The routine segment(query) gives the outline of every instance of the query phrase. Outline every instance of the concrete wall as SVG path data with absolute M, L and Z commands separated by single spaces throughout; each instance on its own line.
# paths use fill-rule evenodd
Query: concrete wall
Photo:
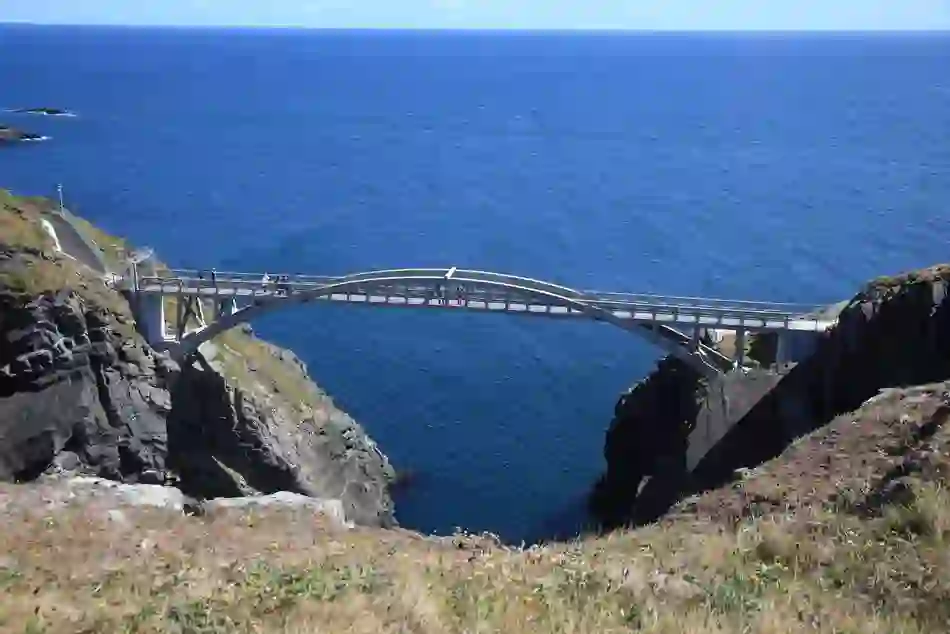
M 778 334 L 778 343 L 777 360 L 780 364 L 785 363 L 799 363 L 811 357 L 815 351 L 822 336 L 818 333 L 807 331 L 787 331 Z
M 705 400 L 701 403 L 694 430 L 689 436 L 686 459 L 686 469 L 691 472 L 721 439 L 771 390 L 781 381 L 783 375 L 767 370 L 753 370 L 746 373 L 736 371 L 711 382 Z

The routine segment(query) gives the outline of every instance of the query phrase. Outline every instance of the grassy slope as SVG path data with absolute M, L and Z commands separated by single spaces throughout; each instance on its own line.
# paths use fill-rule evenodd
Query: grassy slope
M 118 317 L 113 326 L 124 335 L 134 336 L 131 313 L 126 302 L 116 293 L 106 287 L 98 275 L 69 258 L 54 253 L 52 241 L 40 225 L 41 212 L 51 203 L 45 199 L 14 196 L 4 190 L 0 190 L 0 251 L 9 254 L 11 258 L 0 260 L 0 286 L 8 290 L 26 295 L 56 292 L 68 288 L 76 292 L 88 306 L 101 308 Z
M 121 518 L 107 513 L 116 504 L 80 503 L 52 511 L 40 502 L 51 494 L 41 486 L 0 488 L 0 631 L 59 632 L 509 632 L 946 632 L 950 612 L 950 384 L 891 392 L 805 439 L 737 485 L 685 502 L 663 525 L 570 543 L 523 550 L 500 547 L 492 539 L 461 535 L 443 541 L 402 531 L 358 530 L 340 533 L 309 514 L 281 511 L 221 513 L 190 519 L 158 510 L 124 509 Z M 49 247 L 21 207 L 26 202 L 0 197 L 0 237 L 39 249 Z M 221 340 L 225 349 L 252 347 L 244 358 L 258 370 L 236 365 L 231 372 L 257 372 L 272 359 L 261 343 L 233 330 Z M 82 276 L 70 263 L 31 255 L 37 266 L 56 268 L 56 274 L 26 276 L 32 290 Z M 297 376 L 270 376 L 282 393 L 308 389 Z
M 800 442 L 740 484 L 690 501 L 662 525 L 572 543 L 521 550 L 502 547 L 485 537 L 423 538 L 405 531 L 335 530 L 308 514 L 285 511 L 217 513 L 200 519 L 127 508 L 119 522 L 92 503 L 49 512 L 19 489 L 0 489 L 9 495 L 0 530 L 1 629 L 59 632 L 220 632 L 243 631 L 288 632 L 718 632 L 945 632 L 950 612 L 950 426 L 950 384 L 891 393 Z

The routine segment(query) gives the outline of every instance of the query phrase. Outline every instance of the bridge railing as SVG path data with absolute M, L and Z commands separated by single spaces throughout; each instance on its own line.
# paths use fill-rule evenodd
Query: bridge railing
M 624 309 L 629 307 L 646 310 L 657 308 L 675 312 L 685 312 L 692 313 L 698 311 L 720 313 L 724 312 L 754 315 L 766 315 L 778 317 L 801 318 L 816 312 L 821 308 L 811 305 L 777 304 L 758 302 L 746 302 L 739 300 L 729 300 L 690 298 L 689 299 L 657 296 L 647 296 L 625 295 L 621 297 L 601 294 L 592 294 L 587 296 L 589 300 L 603 307 L 609 306 Z
M 214 271 L 214 281 L 222 285 L 230 283 L 241 284 L 261 283 L 266 273 L 260 272 L 249 273 L 245 272 Z M 171 279 L 202 280 L 210 284 L 212 280 L 211 270 L 185 269 L 171 269 L 165 275 L 152 277 L 166 280 Z M 308 282 L 323 283 L 330 280 L 340 279 L 338 277 L 326 276 L 287 275 L 290 281 L 304 283 Z M 276 282 L 278 277 L 287 274 L 267 273 L 270 282 Z
M 210 270 L 186 269 L 173 269 L 160 275 L 141 278 L 140 284 L 171 287 L 177 292 L 184 286 L 221 291 L 252 289 L 252 295 L 267 294 L 282 287 L 297 293 L 313 292 L 324 286 L 346 284 L 348 294 L 373 294 L 390 293 L 397 296 L 447 297 L 454 300 L 453 285 L 457 283 L 465 287 L 465 297 L 478 301 L 538 303 L 531 295 L 534 290 L 549 296 L 547 303 L 559 304 L 555 297 L 581 301 L 609 310 L 654 313 L 683 313 L 704 317 L 746 317 L 770 320 L 799 320 L 820 311 L 822 307 L 808 304 L 738 300 L 651 294 L 577 290 L 531 278 L 467 269 L 454 269 L 451 279 L 445 279 L 450 269 L 414 268 L 373 271 L 345 276 L 325 276 L 274 274 L 266 274 L 228 271 L 216 271 L 212 281 Z M 511 290 L 496 290 L 506 286 Z
M 610 301 L 649 303 L 661 303 L 669 305 L 688 306 L 698 305 L 716 307 L 721 305 L 731 307 L 747 307 L 751 309 L 764 309 L 784 311 L 793 314 L 803 311 L 808 312 L 822 309 L 824 307 L 811 304 L 782 302 L 722 299 L 703 297 L 667 295 L 638 293 L 610 292 L 591 290 L 585 290 L 584 294 Z

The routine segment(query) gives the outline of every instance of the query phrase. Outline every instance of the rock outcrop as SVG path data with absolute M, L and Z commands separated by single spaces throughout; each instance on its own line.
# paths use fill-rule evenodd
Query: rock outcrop
M 395 522 L 387 487 L 395 476 L 387 459 L 353 419 L 335 407 L 330 399 L 309 380 L 304 364 L 291 353 L 263 342 L 241 330 L 223 335 L 218 342 L 203 347 L 195 362 L 185 365 L 171 389 L 172 408 L 168 420 L 172 466 L 181 477 L 183 491 L 197 497 L 241 496 L 284 491 L 320 498 L 341 499 L 348 519 L 360 524 L 389 526 Z
M 266 495 L 284 491 L 326 500 L 339 500 L 349 522 L 387 526 L 395 524 L 388 487 L 394 473 L 388 461 L 362 429 L 311 382 L 304 365 L 293 354 L 255 338 L 248 329 L 227 333 L 182 367 L 148 345 L 137 332 L 127 300 L 104 284 L 101 277 L 77 262 L 53 253 L 28 206 L 0 205 L 0 365 L 0 479 L 24 482 L 45 474 L 96 476 L 118 482 L 173 486 L 196 499 Z
M 36 134 L 23 131 L 18 129 L 0 125 L 0 145 L 7 144 L 45 140 L 46 137 Z
M 755 466 L 778 455 L 797 438 L 829 423 L 835 416 L 853 410 L 885 388 L 925 384 L 950 379 L 950 267 L 939 266 L 894 278 L 881 278 L 869 284 L 840 311 L 838 325 L 821 339 L 813 356 L 781 373 L 764 369 L 726 377 L 709 383 L 671 358 L 661 362 L 655 372 L 621 399 L 605 443 L 606 472 L 591 496 L 591 509 L 609 527 L 630 521 L 643 522 L 655 520 L 681 496 L 720 485 L 733 477 L 737 469 Z
M 636 500 L 643 479 L 660 471 L 666 462 L 685 455 L 688 436 L 693 427 L 708 385 L 707 380 L 677 358 L 670 356 L 660 360 L 656 370 L 622 396 L 615 407 L 614 415 L 607 433 L 604 454 L 608 470 L 596 484 L 590 500 L 593 513 L 604 522 L 612 525 L 620 523 Z
M 11 113 L 16 114 L 25 114 L 49 116 L 55 116 L 66 117 L 75 116 L 74 113 L 64 109 L 48 107 L 32 107 L 30 108 L 19 108 L 10 110 Z
M 71 470 L 84 470 L 106 478 L 157 483 L 165 481 L 168 438 L 164 417 L 171 405 L 166 387 L 176 368 L 133 340 L 124 342 L 111 326 L 112 318 L 103 309 L 83 303 L 80 296 L 65 289 L 58 293 L 32 297 L 0 292 L 0 430 L 0 479 L 31 479 L 54 463 Z

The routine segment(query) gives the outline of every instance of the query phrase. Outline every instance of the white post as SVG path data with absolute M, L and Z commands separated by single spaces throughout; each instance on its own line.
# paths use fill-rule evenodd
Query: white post
M 196 316 L 199 326 L 199 327 L 203 328 L 207 326 L 207 323 L 205 317 L 202 300 L 199 294 L 196 298 L 195 302 L 196 312 Z

